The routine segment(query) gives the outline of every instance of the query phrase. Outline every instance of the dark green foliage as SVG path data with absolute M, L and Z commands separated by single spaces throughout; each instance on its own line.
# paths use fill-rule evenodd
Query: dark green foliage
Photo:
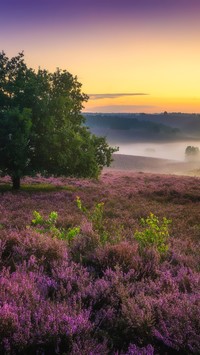
M 185 149 L 185 154 L 190 155 L 194 155 L 199 154 L 199 148 L 197 147 L 191 146 L 187 146 L 186 151 Z
M 0 169 L 1 175 L 10 175 L 13 181 L 13 188 L 20 188 L 20 178 L 26 175 L 34 175 L 39 173 L 45 176 L 68 176 L 97 177 L 104 165 L 110 166 L 112 154 L 115 150 L 107 144 L 105 138 L 92 135 L 84 124 L 85 120 L 81 113 L 83 102 L 89 98 L 81 92 L 81 84 L 68 71 L 58 69 L 53 73 L 40 69 L 36 72 L 32 69 L 27 67 L 24 61 L 24 54 L 20 53 L 16 56 L 10 59 L 1 51 L 0 56 Z
M 16 108 L 0 112 L 0 154 L 1 152 L 0 161 L 0 167 L 3 171 L 5 175 L 10 175 L 12 179 L 14 186 L 19 183 L 19 178 L 24 174 L 25 174 L 29 164 L 29 155 L 30 151 L 29 141 L 31 126 L 31 110 L 24 108 L 20 114 L 19 108 Z
M 191 146 L 187 146 L 187 148 L 185 150 L 185 154 L 187 158 L 189 158 L 200 157 L 200 151 L 198 147 Z

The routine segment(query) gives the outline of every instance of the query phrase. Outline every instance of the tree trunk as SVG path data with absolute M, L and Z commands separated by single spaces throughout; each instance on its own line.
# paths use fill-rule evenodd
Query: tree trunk
M 16 177 L 12 177 L 12 184 L 13 182 L 12 189 L 15 190 L 19 190 L 20 188 L 20 177 L 16 176 L 18 177 L 14 176 Z

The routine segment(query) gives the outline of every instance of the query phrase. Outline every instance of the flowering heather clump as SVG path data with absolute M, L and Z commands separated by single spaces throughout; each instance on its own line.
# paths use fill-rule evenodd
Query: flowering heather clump
M 124 355 L 152 355 L 154 354 L 154 350 L 152 346 L 151 345 L 147 345 L 147 347 L 141 348 L 140 348 L 135 345 L 131 344 L 128 349 L 128 352 Z
M 115 269 L 117 265 L 125 272 L 127 272 L 131 269 L 138 270 L 141 259 L 138 253 L 138 247 L 136 244 L 132 244 L 129 242 L 125 241 L 117 244 L 116 245 L 108 244 L 103 247 L 99 247 L 96 251 L 91 257 L 93 264 L 98 269 L 102 271 L 108 269 L 116 270 Z
M 6 177 L 0 180 L 1 197 L 0 202 L 0 354 L 23 355 L 49 354 L 86 355 L 109 355 L 198 354 L 200 347 L 200 257 L 199 253 L 200 241 L 200 178 L 134 173 L 123 173 L 104 172 L 99 181 L 69 178 L 25 178 L 22 182 L 22 191 L 15 193 L 7 190 L 9 181 Z M 160 253 L 153 243 L 145 243 L 142 248 L 134 236 L 136 230 L 141 231 L 140 224 L 141 218 L 147 219 L 151 212 L 160 222 L 165 218 L 172 221 L 167 242 L 168 249 L 166 253 Z M 39 212 L 45 222 L 45 231 L 36 232 L 36 226 L 31 225 L 34 210 Z M 54 230 L 63 231 L 74 230 L 78 225 L 80 228 L 70 241 L 59 239 Z M 87 209 L 86 215 L 76 207 L 76 195 Z M 107 239 L 102 242 L 102 226 L 107 234 Z M 52 223 L 48 222 L 49 216 L 57 217 Z M 97 217 L 91 221 L 87 216 L 93 216 L 95 212 Z M 98 206 L 100 200 L 102 204 L 95 211 L 94 206 Z M 51 215 L 52 211 L 56 211 L 56 215 Z

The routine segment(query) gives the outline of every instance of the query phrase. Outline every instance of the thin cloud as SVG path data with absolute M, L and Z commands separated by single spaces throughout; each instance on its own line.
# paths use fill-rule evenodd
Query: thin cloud
M 150 95 L 146 93 L 118 93 L 108 94 L 104 93 L 106 94 L 89 94 L 90 101 L 91 100 L 95 100 L 104 99 L 111 98 L 109 99 L 114 99 L 126 96 L 139 96 Z

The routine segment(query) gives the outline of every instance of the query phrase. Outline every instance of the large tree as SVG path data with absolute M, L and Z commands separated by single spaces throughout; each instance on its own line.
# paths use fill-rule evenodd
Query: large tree
M 104 137 L 97 137 L 91 134 L 84 124 L 85 120 L 81 113 L 84 103 L 89 98 L 81 90 L 81 86 L 76 77 L 65 70 L 58 69 L 53 73 L 40 69 L 36 71 L 25 64 L 23 52 L 9 59 L 4 52 L 0 52 L 0 174 L 12 176 L 13 188 L 20 189 L 20 180 L 23 176 L 32 175 L 39 173 L 45 176 L 68 176 L 97 177 L 104 165 L 109 166 L 112 160 L 112 153 L 116 150 L 108 145 Z

